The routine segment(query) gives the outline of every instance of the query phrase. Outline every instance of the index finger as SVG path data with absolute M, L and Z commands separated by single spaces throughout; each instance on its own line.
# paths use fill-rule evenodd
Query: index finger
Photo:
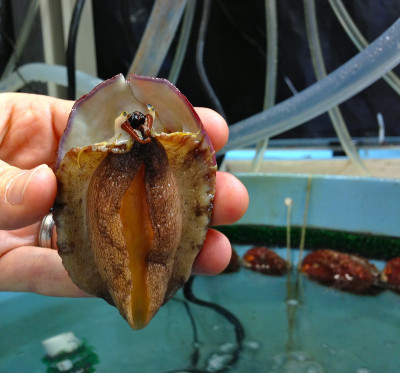
M 199 107 L 195 108 L 195 109 L 200 118 L 207 133 L 213 145 L 216 152 L 220 150 L 226 143 L 228 139 L 229 133 L 227 124 L 224 118 L 219 114 L 213 110 L 207 108 Z

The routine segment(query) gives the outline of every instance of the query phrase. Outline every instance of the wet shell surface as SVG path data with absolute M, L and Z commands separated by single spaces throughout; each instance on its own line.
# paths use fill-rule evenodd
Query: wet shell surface
M 56 170 L 58 191 L 54 212 L 57 229 L 58 250 L 71 279 L 85 292 L 103 298 L 116 307 L 134 330 L 145 327 L 161 306 L 172 297 L 190 276 L 193 263 L 204 242 L 211 216 L 214 196 L 216 167 L 214 150 L 198 116 L 189 101 L 167 80 L 131 75 L 127 81 L 121 74 L 104 82 L 76 102 L 71 112 L 65 132 L 60 142 Z

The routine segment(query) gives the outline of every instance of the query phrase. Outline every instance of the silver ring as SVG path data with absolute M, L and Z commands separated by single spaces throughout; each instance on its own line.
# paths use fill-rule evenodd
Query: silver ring
M 40 227 L 38 240 L 39 242 L 39 246 L 45 248 L 52 248 L 52 239 L 53 229 L 55 225 L 54 218 L 53 220 L 53 215 L 50 211 L 43 219 Z

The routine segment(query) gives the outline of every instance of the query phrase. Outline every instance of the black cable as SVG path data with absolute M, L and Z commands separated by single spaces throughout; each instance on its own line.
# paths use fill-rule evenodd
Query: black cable
M 76 96 L 76 88 L 75 65 L 76 43 L 80 19 L 82 14 L 83 7 L 85 3 L 85 0 L 76 0 L 70 24 L 66 54 L 67 75 L 68 79 L 68 89 L 67 93 L 70 100 L 75 100 Z
M 198 305 L 214 309 L 218 313 L 224 317 L 234 326 L 237 344 L 236 350 L 234 351 L 232 359 L 227 364 L 227 365 L 220 369 L 214 372 L 218 373 L 224 372 L 232 367 L 237 362 L 243 346 L 243 342 L 245 335 L 243 327 L 241 323 L 231 312 L 219 305 L 210 302 L 204 301 L 194 296 L 192 287 L 193 285 L 194 276 L 191 276 L 187 283 L 184 286 L 183 291 L 185 298 L 189 301 Z M 206 371 L 198 369 L 195 367 L 198 362 L 198 355 L 194 360 L 192 355 L 192 364 L 194 368 L 188 368 L 173 370 L 165 373 L 206 373 Z M 197 342 L 197 329 L 194 318 L 187 303 L 184 302 L 188 314 L 192 324 L 193 329 L 194 341 Z
M 187 301 L 174 298 L 171 300 L 176 301 L 182 303 L 184 306 L 192 327 L 193 333 L 193 340 L 194 352 L 192 353 L 191 362 L 192 367 L 196 367 L 198 363 L 200 355 L 198 346 L 199 344 L 198 336 L 198 332 L 194 317 Z
M 192 366 L 195 367 L 198 363 L 200 356 L 198 345 L 199 345 L 197 328 L 196 325 L 194 317 L 187 302 L 183 302 L 184 305 L 187 313 L 190 319 L 193 331 L 193 336 L 194 342 L 193 340 L 194 351 L 192 355 L 191 362 Z
M 229 311 L 221 306 L 220 305 L 202 300 L 194 296 L 192 287 L 195 276 L 191 276 L 187 283 L 184 285 L 183 290 L 184 295 L 187 300 L 198 305 L 214 309 L 218 313 L 224 317 L 234 326 L 237 345 L 237 347 L 233 353 L 232 359 L 228 362 L 226 366 L 215 372 L 223 372 L 230 368 L 238 361 L 240 353 L 242 349 L 245 336 L 244 328 L 238 318 Z M 189 369 L 187 372 L 191 372 Z

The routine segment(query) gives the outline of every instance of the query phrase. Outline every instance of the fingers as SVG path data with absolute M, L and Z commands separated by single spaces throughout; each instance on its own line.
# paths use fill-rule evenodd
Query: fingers
M 216 189 L 214 201 L 213 215 L 211 221 L 211 225 L 216 225 L 231 224 L 240 219 L 248 208 L 249 198 L 247 191 L 243 184 L 234 176 L 228 173 L 222 172 L 217 172 L 216 179 Z M 223 271 L 229 263 L 232 251 L 230 242 L 224 234 L 210 228 L 202 249 L 196 259 L 194 263 L 192 271 L 194 274 L 213 275 L 217 274 Z M 195 108 L 212 142 L 216 152 L 222 148 L 226 143 L 228 139 L 228 127 L 223 117 L 211 109 L 201 108 Z
M 229 263 L 231 256 L 231 244 L 224 234 L 212 229 L 209 229 L 207 236 L 202 249 L 196 259 L 192 269 L 193 274 L 211 275 L 215 275 L 223 271 Z
M 0 257 L 0 291 L 8 291 L 31 292 L 51 296 L 80 297 L 88 296 L 74 284 L 70 279 L 66 271 L 62 265 L 61 258 L 55 250 L 29 246 L 23 246 L 8 252 Z
M 229 133 L 227 124 L 223 117 L 216 112 L 210 109 L 206 108 L 196 108 L 196 111 L 200 118 L 204 126 L 204 127 L 212 142 L 216 152 L 220 150 L 227 142 Z
M 216 180 L 216 191 L 214 203 L 213 215 L 211 221 L 211 225 L 233 224 L 243 216 L 248 207 L 249 199 L 247 191 L 241 182 L 231 174 L 223 172 L 218 172 Z M 230 242 L 226 236 L 215 230 L 209 229 L 207 236 L 202 249 L 197 257 L 192 270 L 194 274 L 213 275 L 220 273 L 226 268 L 230 260 L 232 251 Z
M 50 102 L 50 110 L 53 126 L 58 138 L 60 138 L 64 132 L 67 122 L 69 116 L 73 105 L 76 102 L 70 101 L 65 100 L 55 99 L 55 101 Z
M 248 208 L 249 200 L 248 192 L 242 183 L 233 175 L 225 172 L 217 172 L 213 213 L 211 221 L 212 226 L 218 225 L 231 224 L 235 222 L 241 218 Z
M 43 217 L 50 209 L 54 202 L 56 194 L 56 181 L 54 173 L 46 165 L 42 165 L 30 170 L 23 170 L 13 167 L 0 160 L 0 229 L 8 230 L 21 228 L 34 223 Z
M 248 207 L 249 199 L 247 191 L 241 182 L 231 174 L 223 172 L 217 172 L 216 183 L 216 192 L 215 196 L 213 216 L 211 224 L 216 225 L 229 224 L 233 223 L 242 217 Z M 226 143 L 228 139 L 228 127 L 223 117 L 213 110 L 205 108 L 195 108 L 199 115 L 216 151 L 220 150 Z

